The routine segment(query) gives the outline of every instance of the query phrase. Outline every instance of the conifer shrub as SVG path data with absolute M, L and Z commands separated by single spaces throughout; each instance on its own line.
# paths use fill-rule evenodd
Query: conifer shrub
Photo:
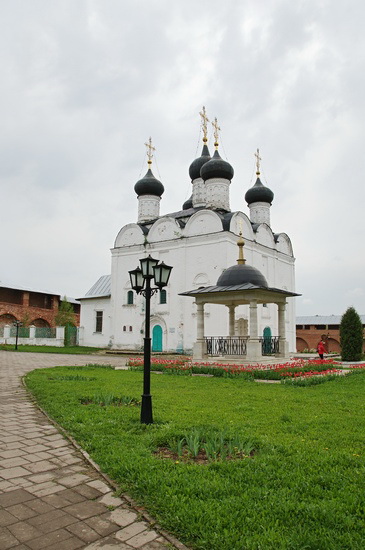
M 342 360 L 347 361 L 360 361 L 362 358 L 363 336 L 363 329 L 361 320 L 357 312 L 353 307 L 349 307 L 342 317 L 340 327 L 340 339 Z

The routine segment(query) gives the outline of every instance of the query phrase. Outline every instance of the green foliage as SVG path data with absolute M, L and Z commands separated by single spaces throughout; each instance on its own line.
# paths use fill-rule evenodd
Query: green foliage
M 363 337 L 363 329 L 361 320 L 357 312 L 353 307 L 349 307 L 342 317 L 340 327 L 340 339 L 342 360 L 347 361 L 359 361 L 362 359 Z
M 83 381 L 49 380 L 49 376 L 66 376 L 73 373 L 69 368 L 58 367 L 53 369 L 37 369 L 26 376 L 26 384 L 42 407 L 65 428 L 119 486 L 122 492 L 127 492 L 156 519 L 161 526 L 174 534 L 189 547 L 195 550 L 318 550 L 363 550 L 365 546 L 365 457 L 364 444 L 365 422 L 365 369 L 358 369 L 355 376 L 338 376 L 330 383 L 301 389 L 284 384 L 255 384 L 240 378 L 151 375 L 155 424 L 141 425 L 139 407 L 83 406 L 79 399 L 86 395 L 140 396 L 142 388 L 141 372 L 85 367 L 78 373 L 97 380 Z M 182 454 L 186 435 L 199 431 L 200 442 L 209 443 L 210 463 L 201 465 L 192 461 L 162 459 L 155 453 L 159 446 L 176 447 Z M 223 454 L 246 445 L 247 458 L 233 460 L 215 459 L 223 443 Z
M 325 383 L 334 380 L 339 376 L 335 375 L 327 375 L 325 376 L 317 376 L 302 378 L 289 378 L 281 380 L 281 384 L 299 387 L 304 387 L 313 386 Z
M 110 406 L 120 406 L 139 405 L 140 401 L 134 397 L 122 395 L 123 396 L 116 396 L 112 393 L 97 393 L 90 397 L 83 397 L 79 399 L 82 404 L 95 404 L 103 407 Z
M 65 295 L 60 303 L 58 311 L 55 317 L 55 322 L 56 326 L 60 326 L 75 325 L 76 321 L 76 317 L 71 303 L 67 301 L 67 297 Z

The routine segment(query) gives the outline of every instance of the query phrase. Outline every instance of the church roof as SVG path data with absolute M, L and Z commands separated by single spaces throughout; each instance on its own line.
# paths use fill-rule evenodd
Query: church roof
M 137 181 L 134 187 L 135 192 L 139 196 L 148 195 L 152 195 L 161 197 L 164 191 L 164 187 L 162 183 L 154 176 L 150 168 L 149 168 L 147 172 L 143 178 Z
M 261 286 L 251 283 L 242 283 L 244 284 L 239 284 L 222 286 L 214 285 L 206 287 L 202 287 L 181 293 L 178 295 L 192 296 L 202 294 L 216 293 L 237 291 L 262 290 L 269 291 L 285 295 L 290 297 L 295 296 L 300 296 L 300 294 L 294 293 L 287 290 L 279 289 L 272 287 Z
M 79 300 L 95 298 L 107 297 L 111 297 L 111 275 L 103 275 L 98 280 L 85 295 L 83 298 L 79 298 Z
M 274 193 L 267 187 L 263 185 L 259 177 L 258 177 L 253 187 L 248 190 L 245 195 L 245 199 L 248 205 L 257 202 L 265 202 L 271 204 L 274 197 Z
M 234 173 L 233 167 L 226 161 L 221 158 L 217 149 L 212 158 L 208 162 L 204 163 L 200 171 L 200 174 L 203 180 L 206 181 L 212 178 L 221 178 L 229 180 L 232 180 Z
M 217 286 L 230 286 L 234 285 L 251 284 L 263 288 L 268 288 L 267 282 L 263 274 L 256 268 L 250 265 L 244 264 L 237 264 L 230 267 L 223 272 L 220 276 L 217 281 Z
M 211 159 L 211 157 L 207 145 L 204 143 L 202 151 L 201 156 L 195 159 L 191 164 L 189 168 L 189 174 L 192 181 L 200 177 L 200 172 L 202 167 L 205 163 Z

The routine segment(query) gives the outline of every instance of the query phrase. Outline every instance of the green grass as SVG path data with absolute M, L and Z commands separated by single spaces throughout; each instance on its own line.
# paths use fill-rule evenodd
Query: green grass
M 79 400 L 101 393 L 117 396 L 127 395 L 139 400 L 142 388 L 142 374 L 134 371 L 117 371 L 93 367 L 83 368 L 82 374 L 90 380 L 66 379 L 80 372 L 70 367 L 36 370 L 27 376 L 26 383 L 41 404 L 90 454 L 95 461 L 118 483 L 122 490 L 131 494 L 164 527 L 194 549 L 205 550 L 359 550 L 365 548 L 365 459 L 364 437 L 365 429 L 365 373 L 360 371 L 316 386 L 300 387 L 283 384 L 261 384 L 242 379 L 151 375 L 155 424 L 147 426 L 139 424 L 140 407 L 84 405 Z M 171 446 L 193 432 L 195 428 L 201 433 L 223 433 L 250 443 L 256 451 L 252 456 L 230 461 L 214 461 L 201 465 L 182 461 L 158 458 L 154 453 L 159 446 Z
M 100 348 L 81 346 L 67 346 L 63 347 L 51 346 L 24 345 L 18 345 L 18 349 L 16 351 L 14 345 L 10 345 L 0 344 L 0 350 L 9 351 L 29 352 L 44 353 L 74 354 L 92 354 L 103 349 L 104 348 Z

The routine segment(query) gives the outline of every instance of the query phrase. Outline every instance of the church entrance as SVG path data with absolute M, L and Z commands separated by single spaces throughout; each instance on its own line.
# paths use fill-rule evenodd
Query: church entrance
M 162 328 L 160 325 L 156 325 L 153 327 L 152 334 L 152 351 L 155 352 L 159 352 L 163 351 L 162 338 L 162 332 L 163 334 Z
M 265 327 L 263 333 L 262 351 L 263 355 L 268 355 L 272 353 L 272 335 L 271 328 L 269 327 Z

